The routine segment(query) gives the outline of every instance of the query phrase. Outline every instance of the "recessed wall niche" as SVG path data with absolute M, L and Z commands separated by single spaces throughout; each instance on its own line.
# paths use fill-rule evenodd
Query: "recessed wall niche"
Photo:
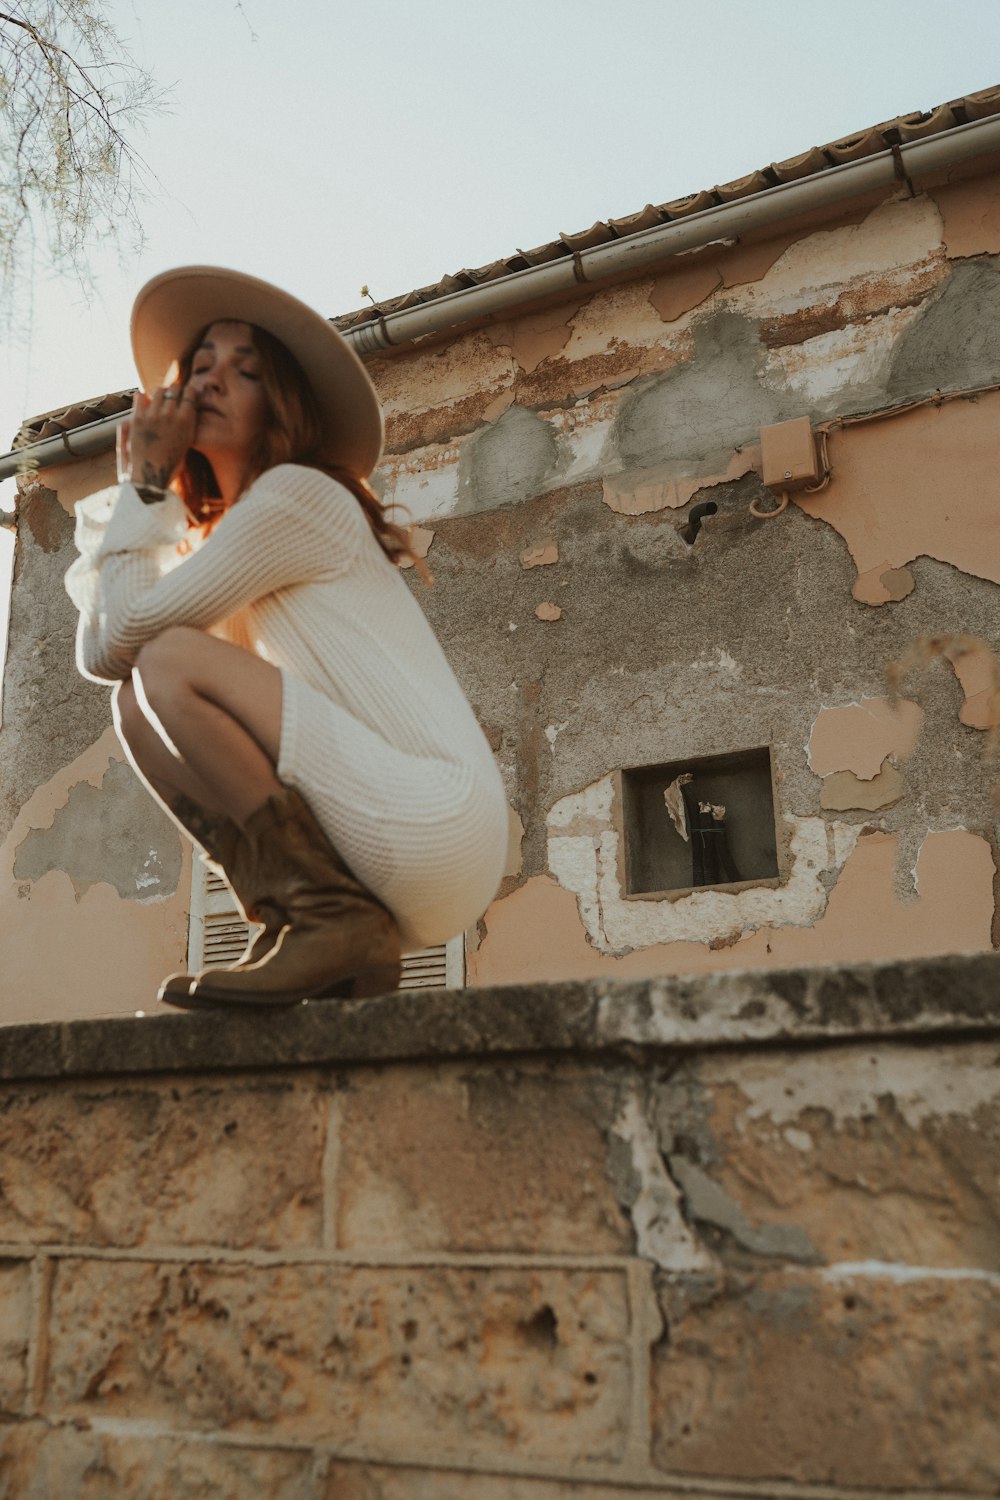
M 625 895 L 645 897 L 707 887 L 724 888 L 774 880 L 779 877 L 771 753 L 766 747 L 621 770 L 620 774 Z

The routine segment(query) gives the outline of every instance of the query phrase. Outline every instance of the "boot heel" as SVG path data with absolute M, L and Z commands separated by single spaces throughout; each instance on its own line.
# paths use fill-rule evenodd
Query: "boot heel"
M 397 963 L 370 968 L 359 972 L 349 982 L 349 997 L 355 999 L 366 998 L 390 993 L 398 989 L 401 966 Z

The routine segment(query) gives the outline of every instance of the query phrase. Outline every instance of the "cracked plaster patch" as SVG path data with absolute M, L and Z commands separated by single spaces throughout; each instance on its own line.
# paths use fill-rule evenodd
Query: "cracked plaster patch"
M 640 278 L 608 289 L 602 295 L 589 298 L 573 315 L 571 335 L 565 346 L 564 357 L 569 365 L 619 349 L 635 349 L 637 353 L 657 340 L 660 331 L 652 328 L 649 316 L 649 280 Z
M 884 561 L 875 568 L 859 575 L 852 589 L 852 595 L 859 602 L 874 605 L 900 601 L 912 592 L 915 586 L 915 579 L 907 567 L 891 568 L 888 562 Z
M 414 566 L 414 558 L 423 559 L 427 557 L 435 536 L 435 530 L 415 525 L 410 528 L 409 535 L 409 541 L 414 557 L 405 559 L 399 564 L 404 569 Z
M 508 805 L 508 842 L 506 862 L 503 874 L 505 878 L 519 876 L 523 866 L 522 848 L 525 831 L 522 820 L 516 809 Z
M 508 345 L 494 341 L 486 329 L 468 331 L 451 342 L 440 344 L 407 360 L 382 359 L 378 361 L 376 377 L 380 403 L 389 423 L 398 412 L 410 416 L 454 405 L 474 392 L 485 395 L 499 393 L 513 384 L 518 370 Z
M 764 377 L 772 383 L 783 386 L 813 408 L 822 403 L 824 414 L 833 414 L 847 391 L 855 390 L 878 391 L 885 382 L 898 339 L 919 314 L 920 308 L 893 309 L 872 319 L 829 330 L 798 343 L 784 345 L 768 351 Z
M 915 747 L 923 721 L 923 711 L 917 703 L 908 699 L 900 699 L 895 706 L 885 697 L 872 697 L 842 706 L 824 707 L 815 718 L 805 749 L 809 766 L 816 776 L 827 777 L 838 772 L 850 772 L 860 780 L 870 781 L 879 775 L 888 756 L 906 758 Z
M 783 885 L 752 888 L 735 893 L 704 889 L 673 901 L 626 900 L 619 881 L 619 833 L 613 822 L 614 785 L 610 775 L 555 804 L 548 817 L 548 868 L 562 887 L 576 895 L 580 918 L 593 945 L 602 954 L 613 955 L 662 943 L 682 941 L 709 942 L 722 934 L 741 934 L 764 927 L 813 925 L 826 909 L 830 876 L 837 877 L 861 834 L 859 826 L 785 815 L 791 830 L 789 876 Z
M 964 650 L 956 649 L 948 655 L 963 691 L 964 699 L 959 715 L 960 722 L 969 727 L 986 730 L 995 728 L 1000 718 L 1000 669 L 997 657 L 985 641 L 979 640 L 969 644 Z
M 559 407 L 539 413 L 554 435 L 557 446 L 557 462 L 552 483 L 563 485 L 574 483 L 600 473 L 603 469 L 621 396 L 621 392 L 607 392 L 567 408 Z
M 734 453 L 726 465 L 715 474 L 700 474 L 690 478 L 676 477 L 670 464 L 628 470 L 604 478 L 602 500 L 614 513 L 626 515 L 640 515 L 669 508 L 674 509 L 685 506 L 700 490 L 740 478 L 760 465 L 759 445 L 753 445 Z
M 703 263 L 694 265 L 674 267 L 654 281 L 649 294 L 649 302 L 663 322 L 669 323 L 698 306 L 725 284 L 722 274 L 717 264 Z
M 974 576 L 1000 583 L 1000 530 L 997 526 L 997 477 L 995 432 L 1000 413 L 1000 394 L 990 392 L 972 401 L 957 400 L 938 407 L 926 406 L 886 421 L 845 428 L 830 435 L 829 451 L 832 479 L 826 490 L 813 496 L 800 492 L 792 498 L 808 514 L 827 523 L 844 538 L 859 573 L 853 596 L 863 603 L 885 602 L 871 592 L 871 575 L 904 568 L 921 556 L 929 556 Z
M 384 458 L 376 474 L 383 486 L 383 500 L 387 506 L 398 506 L 406 510 L 414 522 L 449 515 L 457 508 L 459 492 L 459 464 L 464 440 L 448 445 L 428 445 L 401 455 L 390 455 Z
M 858 778 L 850 771 L 835 772 L 823 779 L 820 804 L 822 809 L 839 811 L 856 810 L 866 810 L 873 811 L 891 806 L 902 798 L 905 792 L 905 783 L 899 771 L 889 763 L 884 763 L 882 768 L 875 777 L 865 780 Z
M 624 1170 L 613 1174 L 621 1200 L 629 1211 L 635 1235 L 637 1254 L 667 1271 L 687 1271 L 713 1268 L 715 1260 L 698 1241 L 684 1218 L 681 1207 L 681 1193 L 667 1168 L 659 1147 L 655 1130 L 647 1116 L 638 1093 L 633 1089 L 626 1098 L 611 1130 L 612 1143 L 618 1142 L 618 1152 L 611 1155 L 612 1166 L 617 1154 Z
M 984 254 L 1000 254 L 1000 183 L 995 174 L 953 184 L 934 191 L 933 196 L 942 214 L 944 242 L 948 258 L 962 258 Z
M 817 292 L 826 287 L 839 289 L 855 280 L 870 281 L 883 276 L 898 275 L 900 267 L 916 267 L 941 252 L 942 220 L 938 208 L 929 198 L 896 200 L 879 205 L 858 222 L 798 236 L 760 280 L 744 286 L 733 299 L 733 305 L 745 307 L 751 316 L 764 316 L 771 306 L 786 312 L 793 307 L 810 305 L 818 301 Z
M 520 554 L 521 565 L 525 569 L 556 564 L 559 560 L 558 544 L 554 541 L 548 541 L 524 550 Z

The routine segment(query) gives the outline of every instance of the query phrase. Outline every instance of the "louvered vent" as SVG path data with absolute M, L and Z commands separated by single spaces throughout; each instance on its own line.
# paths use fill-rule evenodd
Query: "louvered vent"
M 225 881 L 210 868 L 206 873 L 202 939 L 202 955 L 200 967 L 219 967 L 236 962 L 242 955 L 249 941 L 250 928 L 233 908 L 231 895 Z
M 230 892 L 224 880 L 199 859 L 194 869 L 189 946 L 189 972 L 196 972 L 202 968 L 220 967 L 237 961 L 246 947 L 251 930 L 234 909 Z M 460 936 L 447 943 L 403 955 L 400 989 L 413 989 L 443 987 L 457 988 L 464 984 L 464 939 Z
M 441 944 L 403 956 L 399 989 L 448 987 L 448 962 L 447 945 Z

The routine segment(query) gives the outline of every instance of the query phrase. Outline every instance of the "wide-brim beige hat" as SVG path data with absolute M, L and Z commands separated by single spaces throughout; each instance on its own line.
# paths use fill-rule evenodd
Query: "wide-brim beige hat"
M 172 366 L 203 328 L 215 321 L 232 320 L 255 324 L 278 338 L 298 360 L 317 399 L 323 428 L 323 460 L 365 479 L 378 463 L 383 443 L 383 420 L 378 398 L 362 362 L 332 324 L 290 294 L 250 275 L 217 267 L 189 266 L 164 272 L 150 280 L 138 293 L 132 312 L 131 337 L 136 367 L 147 394 L 172 379 Z

